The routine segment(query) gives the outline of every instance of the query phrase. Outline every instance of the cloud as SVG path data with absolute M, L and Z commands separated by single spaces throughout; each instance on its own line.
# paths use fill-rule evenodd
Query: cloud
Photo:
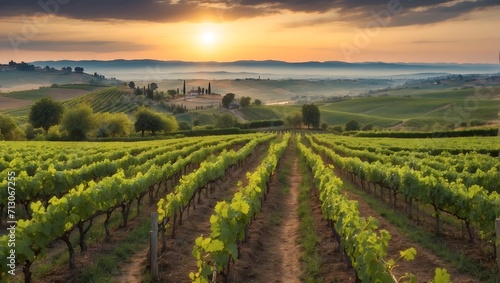
M 26 43 L 21 45 L 19 49 L 27 51 L 41 51 L 64 52 L 85 52 L 104 53 L 126 51 L 141 51 L 153 48 L 155 46 L 136 44 L 128 42 L 108 41 L 67 41 L 63 40 L 59 41 L 37 40 L 28 40 Z M 5 40 L 0 40 L 0 46 L 4 49 L 12 48 L 9 40 L 5 38 Z
M 2 0 L 2 8 L 0 12 L 0 17 L 26 15 L 32 15 L 36 13 L 49 13 L 69 18 L 100 21 L 113 20 L 125 20 L 163 22 L 179 22 L 186 21 L 195 22 L 214 21 L 218 22 L 229 21 L 242 18 L 250 18 L 281 13 L 284 11 L 293 12 L 314 13 L 318 14 L 318 20 L 294 23 L 296 25 L 310 25 L 342 21 L 352 22 L 361 24 L 372 19 L 372 14 L 388 9 L 388 5 L 395 5 L 401 8 L 400 12 L 391 17 L 391 26 L 399 26 L 434 23 L 459 17 L 473 11 L 480 10 L 500 5 L 499 0 L 332 0 L 280 0 L 276 1 L 264 0 L 112 0 L 41 0 L 37 1 L 25 0 Z

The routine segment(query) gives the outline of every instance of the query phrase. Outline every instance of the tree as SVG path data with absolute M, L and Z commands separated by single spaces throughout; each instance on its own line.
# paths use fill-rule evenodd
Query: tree
M 220 116 L 219 116 L 216 122 L 215 127 L 218 128 L 229 128 L 233 127 L 237 124 L 237 120 L 236 119 L 233 115 L 228 114 L 224 114 Z
M 136 132 L 141 132 L 141 136 L 143 137 L 145 131 L 151 131 L 152 135 L 159 131 L 170 132 L 178 130 L 178 124 L 174 116 L 168 115 L 161 115 L 145 107 L 139 107 L 135 114 L 136 121 L 134 124 Z
M 259 99 L 255 99 L 254 102 L 255 105 L 258 106 L 262 105 L 262 101 Z
M 186 95 L 186 84 L 184 79 L 183 86 L 183 95 Z
M 63 115 L 61 123 L 61 129 L 64 130 L 68 133 L 68 137 L 72 140 L 85 140 L 91 132 L 95 130 L 98 124 L 94 116 L 92 108 L 88 105 L 81 105 L 76 108 L 68 110 Z
M 97 135 L 101 137 L 105 137 L 112 136 L 110 137 L 123 136 L 129 136 L 133 125 L 128 116 L 122 112 L 117 113 L 100 113 L 96 114 L 96 119 L 99 123 Z
M 287 125 L 295 128 L 299 128 L 302 124 L 303 118 L 300 112 L 294 112 L 287 114 L 284 119 L 286 124 Z
M 135 89 L 135 83 L 132 81 L 131 80 L 128 84 L 129 88 L 134 89 Z
M 228 108 L 230 103 L 234 100 L 235 96 L 235 94 L 233 93 L 227 93 L 222 99 L 222 103 L 223 107 Z
M 360 129 L 360 125 L 358 121 L 354 120 L 351 120 L 346 123 L 345 128 L 346 131 L 358 131 Z
M 318 128 L 320 123 L 320 113 L 319 109 L 316 105 L 312 104 L 304 104 L 302 107 L 302 116 L 304 124 L 308 126 L 308 130 L 311 125 L 315 128 Z
M 0 114 L 0 140 L 20 140 L 24 139 L 24 135 L 22 131 L 17 125 L 15 121 L 12 117 L 8 115 Z
M 240 106 L 244 108 L 250 106 L 251 102 L 251 97 L 246 97 L 244 96 L 240 98 Z
M 332 132 L 336 133 L 340 133 L 339 134 L 343 132 L 342 126 L 340 125 L 336 125 L 332 127 Z
M 167 94 L 171 96 L 172 98 L 173 99 L 177 93 L 175 90 L 170 89 L 170 90 L 167 91 Z
M 165 114 L 158 114 L 161 116 L 162 122 L 162 131 L 165 133 L 174 132 L 179 130 L 179 124 L 175 117 L 173 115 Z
M 328 129 L 328 124 L 324 122 L 324 123 L 321 124 L 321 128 L 324 132 L 325 131 Z
M 211 84 L 209 81 L 208 88 L 208 94 L 211 95 L 212 94 L 211 89 Z
M 49 97 L 48 98 L 44 98 L 34 104 L 31 108 L 29 116 L 29 121 L 33 126 L 35 128 L 43 128 L 47 134 L 49 128 L 60 123 L 63 115 L 64 110 L 63 106 L 59 103 L 54 101 Z
M 361 130 L 364 131 L 369 131 L 373 129 L 373 125 L 371 124 L 365 124 L 367 125 L 363 126 Z
M 62 71 L 66 74 L 70 74 L 72 71 L 72 67 L 68 67 L 70 66 L 66 67 L 62 67 Z
M 157 89 L 158 89 L 158 84 L 153 82 L 152 84 L 151 82 L 151 90 L 153 90 L 153 91 Z
M 78 73 L 82 74 L 84 72 L 84 68 L 80 67 L 75 67 L 74 71 L 76 72 L 74 73 Z

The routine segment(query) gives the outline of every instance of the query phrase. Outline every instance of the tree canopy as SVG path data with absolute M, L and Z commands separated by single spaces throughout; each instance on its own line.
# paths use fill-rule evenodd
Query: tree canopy
M 286 124 L 289 126 L 296 128 L 299 128 L 302 124 L 303 118 L 301 113 L 299 112 L 293 112 L 288 114 L 287 114 L 284 119 Z
M 34 104 L 31 108 L 29 116 L 29 122 L 36 128 L 43 128 L 47 134 L 49 128 L 60 123 L 63 115 L 64 110 L 63 106 L 59 103 L 54 101 L 50 98 L 44 98 Z
M 125 113 L 122 112 L 118 113 L 99 113 L 95 114 L 98 124 L 99 122 L 97 135 L 100 137 L 110 137 L 125 136 L 129 136 L 133 125 L 128 116 Z
M 240 98 L 240 106 L 244 108 L 250 106 L 251 102 L 251 97 L 246 97 L 244 96 Z
M 354 120 L 351 120 L 346 123 L 345 128 L 346 131 L 356 131 L 360 130 L 360 125 L 358 121 Z
M 229 104 L 234 100 L 235 96 L 235 94 L 233 93 L 227 93 L 222 99 L 222 106 L 226 108 L 229 108 Z
M 308 126 L 308 130 L 311 125 L 315 128 L 318 128 L 320 124 L 320 112 L 318 106 L 317 106 L 313 104 L 304 104 L 302 107 L 302 116 L 304 124 Z
M 24 133 L 20 130 L 15 121 L 12 117 L 8 115 L 0 114 L 0 140 L 19 140 L 24 139 L 23 134 Z
M 218 128 L 229 128 L 233 127 L 237 124 L 237 120 L 236 119 L 233 115 L 228 114 L 224 114 L 220 116 L 219 116 L 216 122 L 215 127 Z
M 94 131 L 98 124 L 94 116 L 92 108 L 88 105 L 81 105 L 76 108 L 68 110 L 65 112 L 62 118 L 61 125 L 62 130 L 64 130 L 68 133 L 68 137 L 72 140 L 85 140 L 92 131 Z
M 145 131 L 151 131 L 152 135 L 159 131 L 170 132 L 177 131 L 179 127 L 175 117 L 168 115 L 163 115 L 159 113 L 153 111 L 143 106 L 139 108 L 135 113 L 136 122 L 134 124 L 136 132 L 141 132 L 141 136 L 143 137 Z

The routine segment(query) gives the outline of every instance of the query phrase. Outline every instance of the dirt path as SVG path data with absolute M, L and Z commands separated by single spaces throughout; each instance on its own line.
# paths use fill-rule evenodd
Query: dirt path
M 291 175 L 289 176 L 290 188 L 290 192 L 284 200 L 284 209 L 287 213 L 285 214 L 279 237 L 275 237 L 278 246 L 281 252 L 282 262 L 281 268 L 283 272 L 281 280 L 288 283 L 300 282 L 298 276 L 301 272 L 301 269 L 299 259 L 301 252 L 299 245 L 296 243 L 299 236 L 299 229 L 300 223 L 298 217 L 298 187 L 301 181 L 301 176 L 298 171 L 297 166 L 297 159 L 295 156 L 291 170 Z
M 202 202 L 196 205 L 196 209 L 191 209 L 189 217 L 183 216 L 182 225 L 176 227 L 176 235 L 174 239 L 167 237 L 167 251 L 160 255 L 158 260 L 160 277 L 158 282 L 170 282 L 175 283 L 192 282 L 189 278 L 189 273 L 197 271 L 196 261 L 192 254 L 193 247 L 196 239 L 201 235 L 208 235 L 210 232 L 210 217 L 214 212 L 214 208 L 217 202 L 231 199 L 236 191 L 238 181 L 242 181 L 244 186 L 246 183 L 246 173 L 254 171 L 261 162 L 264 157 L 267 146 L 260 146 L 248 159 L 241 167 L 237 167 L 234 171 L 230 172 L 225 182 L 220 183 L 216 188 L 214 193 L 205 197 L 203 192 Z M 145 257 L 140 257 L 149 247 L 145 246 L 142 251 L 132 257 L 134 260 L 122 268 L 126 273 L 116 279 L 116 282 L 141 282 L 143 276 L 141 273 L 141 267 L 146 265 Z M 171 229 L 167 229 L 170 235 Z
M 429 282 L 434 276 L 434 270 L 437 268 L 445 268 L 451 276 L 453 283 L 465 283 L 480 282 L 467 275 L 460 273 L 437 256 L 420 245 L 414 242 L 409 238 L 398 230 L 390 221 L 383 217 L 374 209 L 361 198 L 358 194 L 345 191 L 349 199 L 358 201 L 361 215 L 365 217 L 372 216 L 376 218 L 379 222 L 379 229 L 386 229 L 391 235 L 391 239 L 389 243 L 388 254 L 388 258 L 397 259 L 399 256 L 399 252 L 407 249 L 413 247 L 418 251 L 415 259 L 409 262 L 402 260 L 398 262 L 398 267 L 394 271 L 395 275 L 402 276 L 406 272 L 414 274 L 417 278 L 419 282 Z M 344 184 L 351 183 L 345 178 L 343 178 Z M 406 215 L 401 216 L 406 218 Z
M 260 213 L 250 227 L 249 232 L 249 241 L 241 247 L 239 259 L 233 270 L 232 282 L 242 282 L 297 283 L 301 282 L 300 277 L 302 272 L 300 263 L 301 249 L 297 242 L 299 237 L 298 200 L 298 187 L 301 181 L 301 176 L 297 169 L 297 159 L 289 148 L 280 162 L 279 168 L 292 165 L 287 180 L 282 183 L 275 173 L 270 184 L 270 191 Z

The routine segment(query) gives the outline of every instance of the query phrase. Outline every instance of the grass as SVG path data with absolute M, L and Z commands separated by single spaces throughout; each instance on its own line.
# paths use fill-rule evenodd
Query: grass
M 129 258 L 140 248 L 146 245 L 148 237 L 143 236 L 148 234 L 150 227 L 149 221 L 142 221 L 142 225 L 130 231 L 118 247 L 110 253 L 102 252 L 96 255 L 92 265 L 84 267 L 76 282 L 108 282 L 111 277 L 118 274 L 118 267 L 117 262 L 124 262 Z M 68 264 L 69 256 L 67 248 L 65 244 L 60 242 L 61 248 L 50 257 L 34 263 L 31 269 L 32 275 L 32 279 L 35 281 L 45 276 L 55 269 Z M 95 222 L 86 236 L 86 242 L 89 247 L 104 240 L 105 232 L 103 225 L 104 216 L 100 216 Z M 120 210 L 116 210 L 111 216 L 108 227 L 111 233 L 119 226 L 122 220 Z M 75 260 L 84 255 L 80 251 L 78 244 L 78 232 L 74 231 L 70 238 L 72 244 L 75 251 Z M 137 213 L 136 205 L 133 205 L 130 210 L 129 221 L 137 217 L 149 218 L 144 215 L 138 216 Z M 13 282 L 22 282 L 20 279 Z M 23 278 L 20 275 L 19 279 Z M 77 262 L 77 269 L 79 267 Z
M 142 221 L 142 224 L 138 227 L 132 230 L 127 235 L 117 248 L 108 254 L 104 253 L 101 254 L 96 257 L 93 264 L 83 269 L 82 274 L 80 274 L 77 282 L 109 282 L 113 276 L 119 275 L 119 269 L 118 262 L 127 262 L 134 253 L 147 245 L 149 238 L 150 223 L 147 221 Z
M 52 90 L 51 88 L 39 88 L 41 89 L 32 90 L 18 91 L 1 94 L 2 96 L 7 97 L 20 99 L 27 100 L 36 100 L 51 96 L 50 95 Z
M 318 245 L 320 244 L 320 240 L 313 225 L 314 221 L 312 214 L 311 207 L 310 197 L 312 185 L 312 178 L 303 159 L 299 157 L 299 171 L 302 176 L 302 180 L 299 186 L 299 203 L 298 212 L 300 223 L 300 235 L 299 244 L 301 245 L 303 253 L 301 257 L 303 272 L 301 278 L 304 282 L 317 283 L 321 283 L 324 281 L 319 277 L 322 260 L 317 250 Z
M 450 264 L 453 267 L 459 271 L 479 279 L 482 282 L 494 282 L 495 275 L 492 270 L 487 270 L 479 263 L 468 259 L 464 253 L 459 250 L 447 248 L 442 243 L 439 237 L 432 232 L 414 226 L 407 217 L 401 217 L 401 213 L 392 209 L 386 204 L 352 185 L 349 181 L 344 179 L 344 189 L 349 191 L 358 195 L 383 217 L 393 224 L 400 232 L 406 235 L 414 242 L 419 244 Z

